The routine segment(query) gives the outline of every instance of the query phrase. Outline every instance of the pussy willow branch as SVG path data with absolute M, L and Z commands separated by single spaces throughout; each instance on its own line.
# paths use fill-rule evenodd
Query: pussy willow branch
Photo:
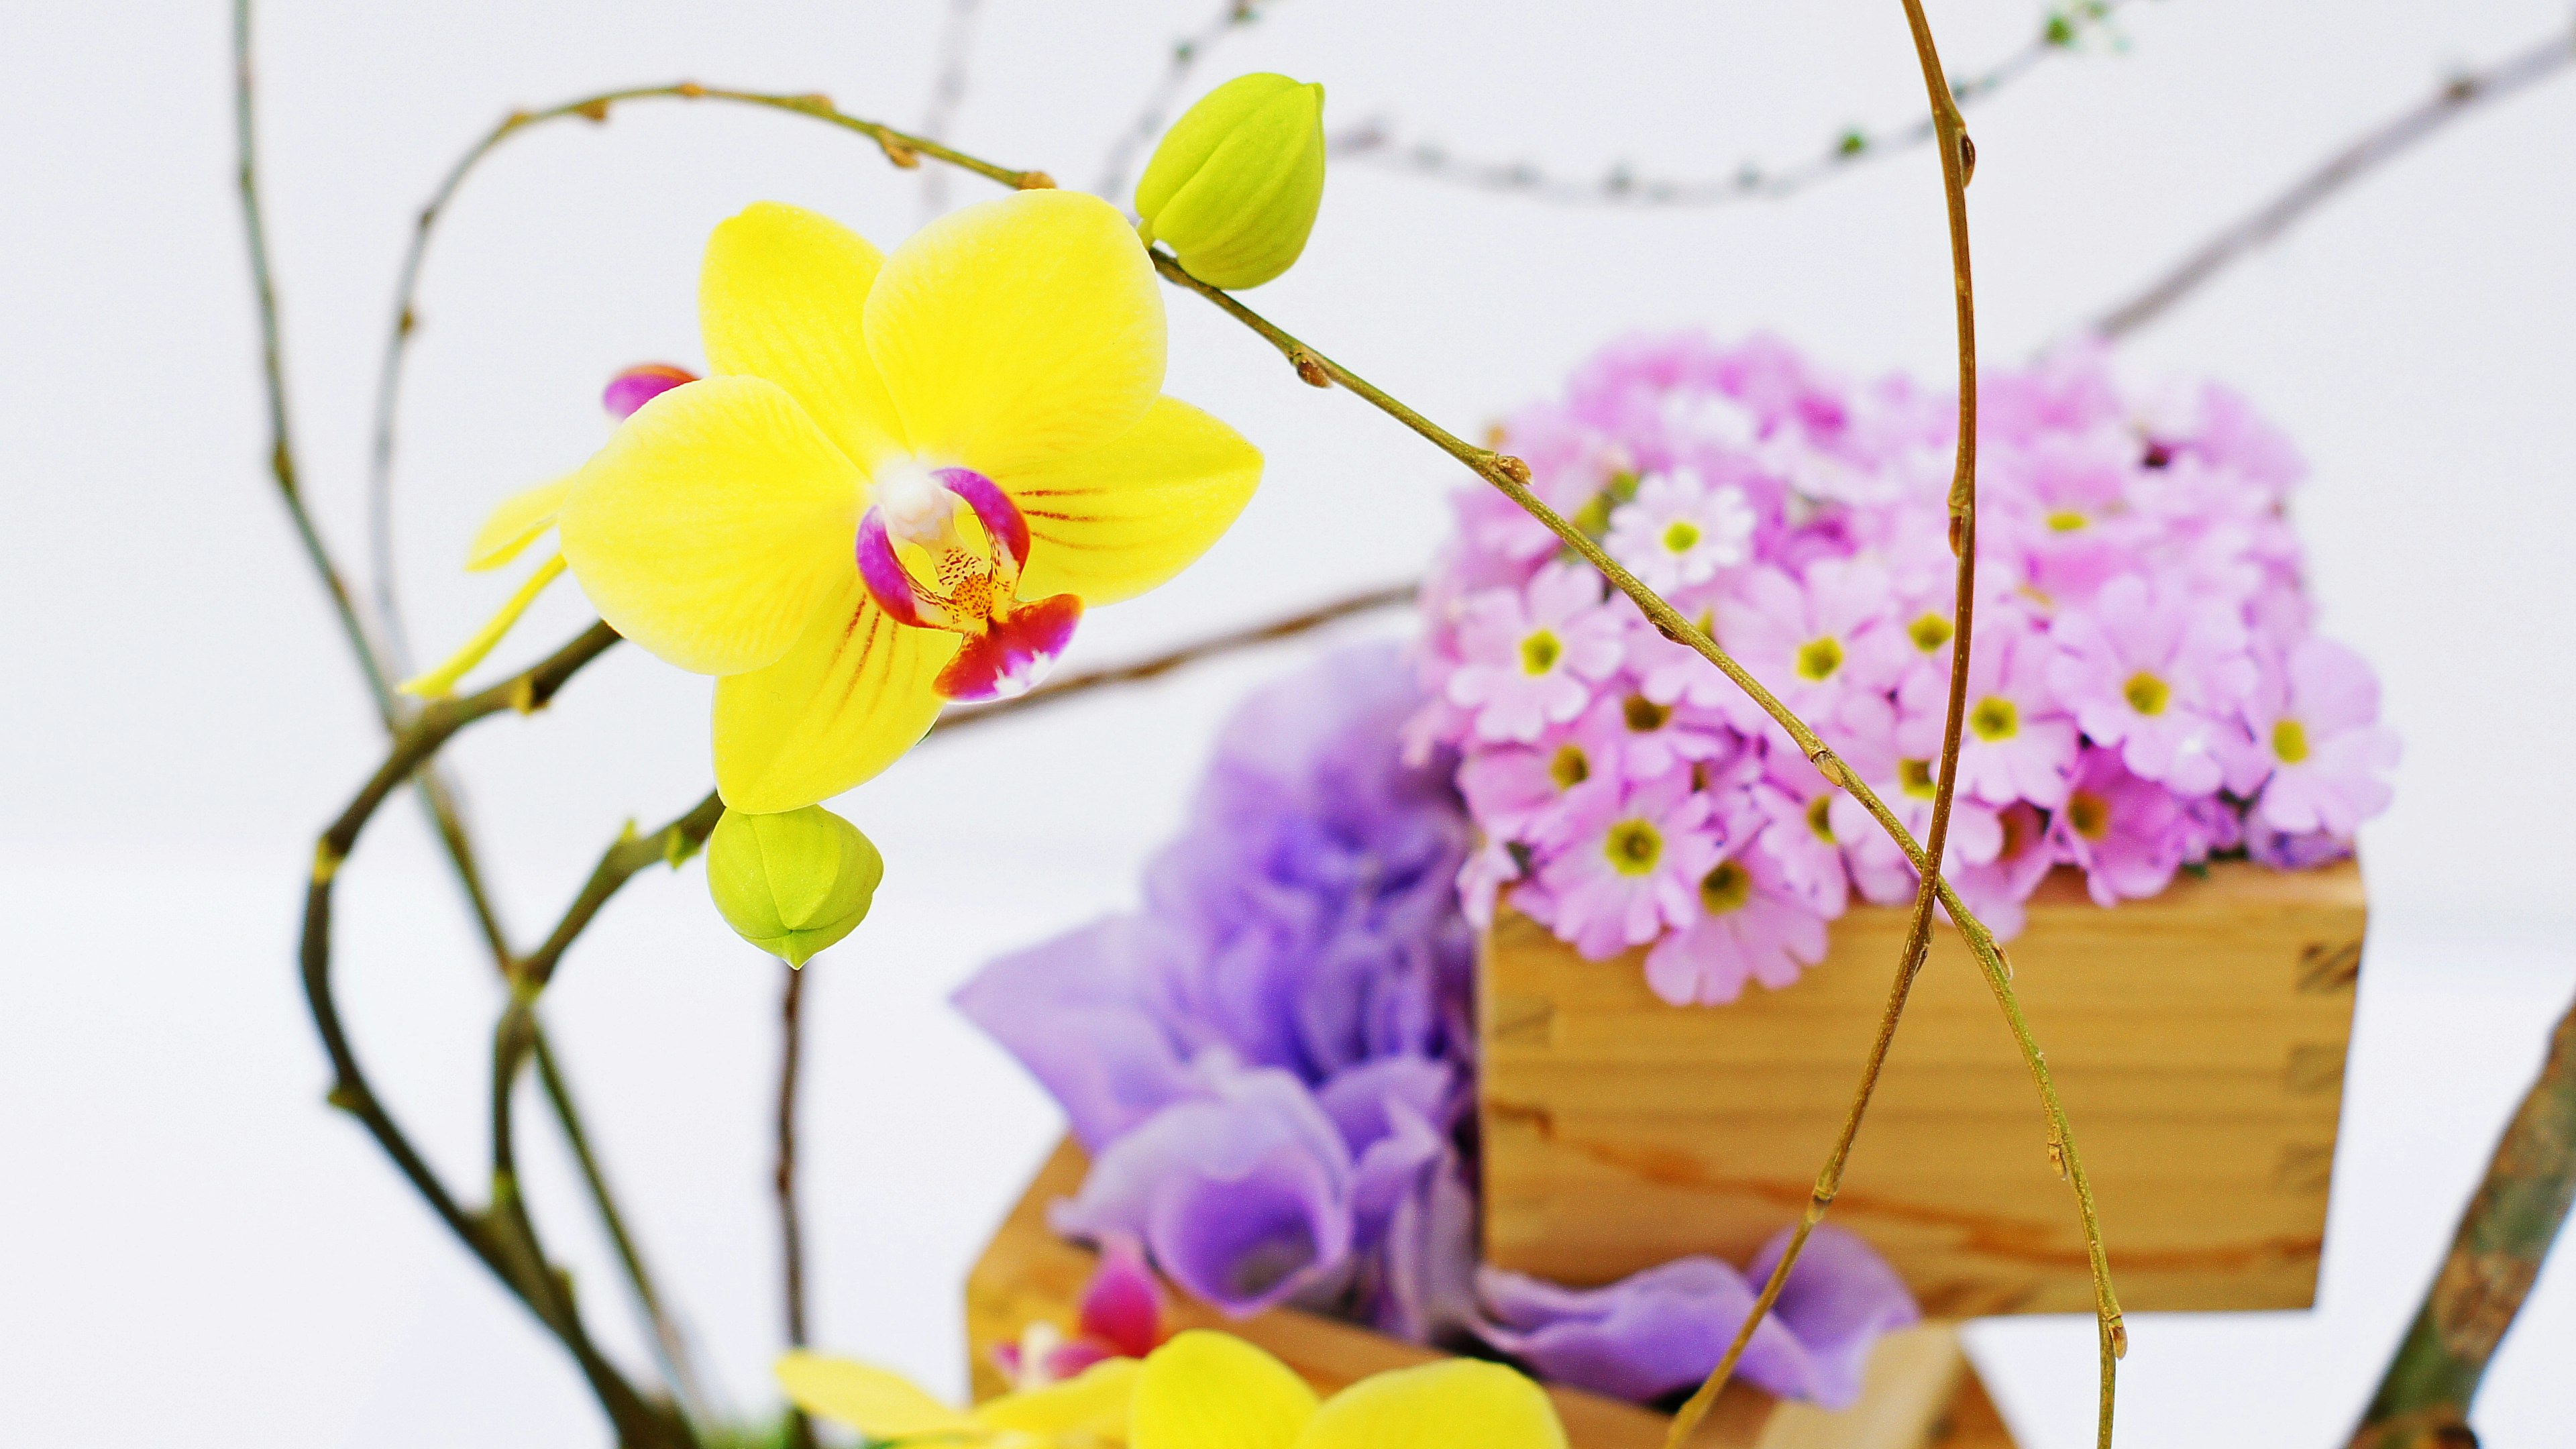
M 2494 1354 L 2524 1304 L 2576 1201 L 2576 1006 L 2571 1006 L 2553 1031 L 2544 1065 L 2496 1145 L 2485 1176 L 2460 1221 L 2453 1242 L 2351 1441 L 2352 1449 L 2475 1449 L 2468 1414 Z
M 2158 318 L 2224 268 L 2268 244 L 2346 186 L 2473 111 L 2542 82 L 2576 64 L 2576 26 L 2570 26 L 2488 69 L 2460 74 L 2427 99 L 2362 134 L 2274 198 L 2225 228 L 2132 298 L 2104 312 L 2088 330 L 2115 340 Z
M 1198 31 L 1173 42 L 1166 67 L 1137 115 L 1118 133 L 1107 154 L 1093 192 L 1118 204 L 1137 156 L 1156 141 L 1169 118 L 1169 114 L 1197 63 L 1233 32 L 1259 20 L 1262 0 L 1224 0 L 1216 17 Z
M 1328 151 L 1335 160 L 1362 164 L 1468 188 L 1518 195 L 1558 205 L 1644 208 L 1713 206 L 1788 197 L 1865 163 L 1933 141 L 1938 126 L 1930 116 L 1905 126 L 1876 132 L 1848 129 L 1815 158 L 1774 170 L 1749 163 L 1726 177 L 1641 177 L 1618 165 L 1596 180 L 1569 177 L 1524 160 L 1507 161 L 1453 156 L 1439 146 L 1399 141 L 1383 119 L 1372 119 L 1333 135 Z M 1950 83 L 1956 105 L 1965 106 L 1992 95 L 2054 55 L 2070 51 L 2088 31 L 2104 27 L 2130 0 L 2086 0 L 2052 9 L 2031 41 L 1986 71 Z
M 2074 1192 L 2093 1275 L 2106 1358 L 2124 1340 L 2091 1190 L 2074 1145 L 2062 1101 L 2010 983 L 2010 974 L 1990 933 L 1940 875 L 1939 866 L 1882 799 L 1800 719 L 1734 658 L 1614 559 L 1595 541 L 1529 490 L 1526 463 L 1467 443 L 1248 308 L 1232 295 L 1192 278 L 1169 254 L 1156 249 L 1153 263 L 1167 280 L 1205 297 L 1275 346 L 1309 384 L 1338 383 L 1460 461 L 1547 528 L 1637 606 L 1665 637 L 1689 647 L 1726 675 L 1788 734 L 1828 783 L 1847 792 L 1867 810 L 1921 876 L 1936 882 L 1940 903 L 1975 954 L 2043 1102 L 2053 1157 L 2062 1160 Z M 2100 1433 L 2107 1443 L 2107 1416 Z
M 530 711 L 544 707 L 572 676 L 618 641 L 602 624 L 586 631 L 533 668 L 471 696 L 431 703 L 395 737 L 389 756 L 317 842 L 300 947 L 301 974 L 311 1014 L 334 1070 L 330 1102 L 358 1119 L 448 1229 L 509 1289 L 572 1354 L 625 1446 L 694 1446 L 695 1438 L 683 1421 L 652 1406 L 600 1355 L 583 1326 L 567 1282 L 544 1260 L 519 1201 L 505 1123 L 497 1133 L 493 1207 L 482 1215 L 468 1212 L 440 1180 L 372 1089 L 341 1022 L 332 981 L 331 912 L 335 880 L 364 829 L 390 794 L 431 759 L 460 728 L 504 710 Z M 533 1039 L 532 1019 L 514 1031 L 523 1039 Z
M 303 503 L 288 417 L 279 308 L 269 258 L 257 166 L 254 51 L 251 0 L 235 0 L 235 103 L 240 193 L 262 342 L 264 382 L 272 433 L 271 468 L 312 568 L 325 588 L 384 728 L 391 735 L 404 725 L 408 709 L 393 690 L 394 677 L 365 626 L 342 575 Z M 539 1026 L 535 1038 L 545 1093 L 555 1118 L 582 1167 L 585 1185 L 662 1353 L 664 1372 L 675 1387 L 697 1400 L 681 1334 L 664 1309 L 589 1141 L 583 1121 Z M 496 968 L 507 975 L 511 949 L 481 876 L 478 858 L 460 807 L 440 772 L 425 765 L 411 781 L 446 855 Z

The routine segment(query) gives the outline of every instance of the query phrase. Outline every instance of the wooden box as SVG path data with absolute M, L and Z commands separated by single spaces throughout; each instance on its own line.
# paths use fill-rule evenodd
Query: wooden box
M 2360 871 L 2352 862 L 2296 874 L 2229 862 L 2151 899 L 2098 909 L 2069 870 L 2045 882 L 2010 953 L 2017 991 L 2062 1092 L 2096 1194 L 2122 1304 L 2131 1311 L 2302 1308 L 2313 1300 L 2366 911 Z M 1752 989 L 1729 1007 L 1673 1008 L 1650 994 L 1636 956 L 1590 964 L 1529 920 L 1505 913 L 1486 938 L 1479 972 L 1486 1260 L 1570 1283 L 1598 1284 L 1683 1254 L 1709 1252 L 1739 1264 L 1800 1212 L 1846 1110 L 1891 981 L 1906 924 L 1903 910 L 1857 907 L 1833 926 L 1828 957 L 1787 990 Z M 2051 1168 L 2036 1093 L 1986 985 L 1955 931 L 1940 927 L 1829 1220 L 1861 1233 L 1894 1263 L 1932 1316 L 2091 1310 L 2092 1294 L 2072 1196 Z
M 1808 1405 L 1785 1404 L 1740 1382 L 1727 1388 L 1689 1449 L 2011 1449 L 2011 1440 L 1959 1349 L 1956 1332 L 1948 1324 L 1925 1324 L 1885 1339 L 1867 1372 L 1863 1401 L 1848 1410 L 1829 1413 Z M 1040 1319 L 1072 1332 L 1079 1298 L 1096 1264 L 1091 1251 L 1058 1238 L 1044 1221 L 1047 1205 L 1078 1190 L 1088 1164 L 1070 1139 L 1058 1147 L 984 1250 L 968 1279 L 966 1306 L 972 1387 L 978 1401 L 1005 1391 L 992 1351 Z M 1174 1328 L 1220 1328 L 1267 1348 L 1326 1394 L 1367 1375 L 1431 1360 L 1437 1353 L 1335 1320 L 1284 1308 L 1236 1322 L 1176 1292 L 1167 1294 Z M 1550 1388 L 1574 1449 L 1662 1449 L 1668 1427 L 1665 1415 L 1577 1390 Z

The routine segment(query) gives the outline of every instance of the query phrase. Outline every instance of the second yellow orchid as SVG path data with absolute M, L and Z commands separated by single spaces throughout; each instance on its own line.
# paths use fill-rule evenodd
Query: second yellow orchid
M 659 391 L 574 478 L 505 501 L 477 542 L 478 561 L 522 545 L 553 522 L 569 569 L 603 619 L 624 636 L 681 668 L 717 676 L 713 732 L 717 784 L 729 808 L 763 814 L 810 805 L 870 778 L 916 743 L 948 701 L 1000 698 L 1026 690 L 1063 649 L 1084 607 L 1132 597 L 1168 579 L 1205 551 L 1243 509 L 1260 476 L 1260 455 L 1227 425 L 1163 394 L 1165 320 L 1150 261 L 1120 214 L 1094 196 L 1034 190 L 959 210 L 925 228 L 888 256 L 826 217 L 785 205 L 760 203 L 720 225 L 707 247 L 699 301 L 710 376 Z

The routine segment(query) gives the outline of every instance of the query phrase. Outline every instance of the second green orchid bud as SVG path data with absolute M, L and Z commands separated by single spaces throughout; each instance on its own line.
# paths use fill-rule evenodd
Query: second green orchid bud
M 709 888 L 719 911 L 734 930 L 751 943 L 796 967 L 849 934 L 866 916 L 883 873 L 883 859 L 874 845 L 855 826 L 817 805 L 772 815 L 726 811 L 711 834 L 706 851 Z
M 1237 289 L 1257 286 L 1283 274 L 1301 254 L 1319 210 L 1324 186 L 1326 146 L 1322 125 L 1323 87 L 1271 73 L 1255 73 L 1225 83 L 1194 104 L 1166 133 L 1138 184 L 1134 202 L 1144 240 L 1168 244 L 1188 274 L 1215 287 Z

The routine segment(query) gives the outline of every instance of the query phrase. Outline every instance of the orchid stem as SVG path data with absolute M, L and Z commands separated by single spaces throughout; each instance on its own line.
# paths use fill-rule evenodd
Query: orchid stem
M 806 978 L 803 970 L 782 960 L 785 980 L 781 1009 L 781 1064 L 776 1107 L 776 1158 L 774 1188 L 780 1222 L 785 1329 L 790 1348 L 802 1349 L 808 1342 L 806 1271 L 803 1235 L 797 1195 L 797 1111 L 802 1059 L 802 1009 Z M 788 1420 L 789 1440 L 794 1449 L 811 1449 L 815 1442 L 811 1421 L 801 1407 L 791 1409 Z

